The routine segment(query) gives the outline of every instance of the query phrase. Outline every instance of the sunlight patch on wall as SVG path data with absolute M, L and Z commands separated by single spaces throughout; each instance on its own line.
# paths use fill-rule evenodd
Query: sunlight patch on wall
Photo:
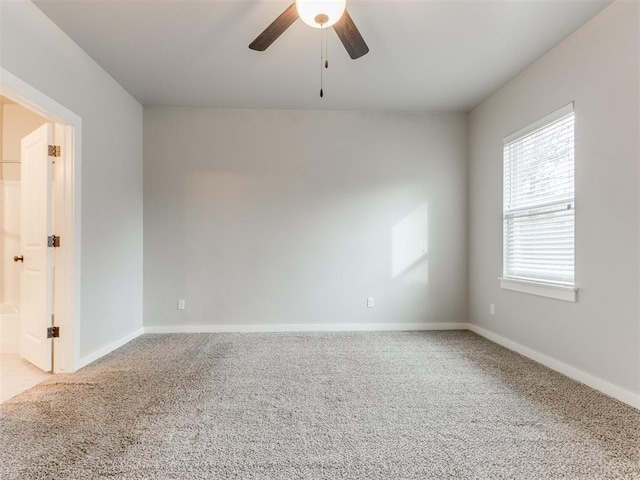
M 428 246 L 428 204 L 424 203 L 413 210 L 391 229 L 391 268 L 392 278 L 396 278 L 407 273 L 412 272 L 411 277 L 418 281 L 426 281 L 428 276 L 427 260 Z

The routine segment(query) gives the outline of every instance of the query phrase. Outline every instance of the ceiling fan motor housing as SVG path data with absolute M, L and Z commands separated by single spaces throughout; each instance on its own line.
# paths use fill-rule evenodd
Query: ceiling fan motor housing
M 346 8 L 346 0 L 295 0 L 296 8 L 299 16 L 303 22 L 315 28 L 326 28 L 334 25 L 343 15 Z

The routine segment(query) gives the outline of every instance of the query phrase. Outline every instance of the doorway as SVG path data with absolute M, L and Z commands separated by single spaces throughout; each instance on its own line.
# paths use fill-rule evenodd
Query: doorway
M 13 135 L 18 131 L 22 133 L 36 123 L 49 132 L 49 139 L 56 148 L 48 154 L 51 165 L 47 186 L 51 193 L 49 197 L 40 195 L 42 199 L 48 199 L 48 205 L 50 222 L 46 228 L 51 231 L 43 241 L 53 241 L 52 246 L 43 250 L 50 258 L 50 270 L 45 276 L 47 280 L 37 294 L 43 303 L 37 314 L 43 328 L 37 328 L 37 334 L 42 340 L 40 344 L 31 342 L 30 350 L 49 362 L 40 363 L 38 359 L 29 361 L 56 373 L 71 372 L 77 369 L 79 358 L 79 313 L 80 265 L 79 204 L 80 184 L 79 163 L 81 119 L 75 114 L 5 70 L 0 68 L 0 94 L 3 98 L 3 108 L 9 107 L 11 115 L 3 115 L 0 129 Z M 8 252 L 7 241 L 0 248 L 0 276 L 0 305 L 11 294 L 13 325 L 0 319 L 0 348 L 21 351 L 23 357 L 25 333 L 33 341 L 33 332 L 25 332 L 22 308 L 25 304 L 25 292 L 16 293 L 16 265 L 20 271 L 20 283 L 24 283 L 25 253 L 16 251 L 14 238 L 13 250 Z M 21 202 L 27 192 L 22 191 L 23 159 L 2 158 L 0 183 L 5 184 L 0 190 L 12 191 L 11 195 L 2 195 L 3 209 L 15 217 L 16 207 L 10 204 L 11 197 L 21 196 Z M 34 289 L 30 286 L 26 296 L 33 305 Z M 16 319 L 21 330 L 16 340 Z M 26 229 L 20 228 L 22 241 Z M 9 273 L 8 265 L 14 266 L 13 273 Z M 15 218 L 11 227 L 16 231 Z M 0 138 L 2 142 L 15 140 Z M 32 186 L 30 191 L 41 191 Z M 20 212 L 24 212 L 24 205 L 20 206 Z M 29 196 L 27 203 L 34 203 Z M 23 242 L 19 250 L 26 248 Z M 15 123 L 7 126 L 6 121 Z
M 21 211 L 22 197 L 27 193 L 22 183 L 21 141 L 28 134 L 47 123 L 47 119 L 0 95 L 0 195 L 1 199 L 0 220 L 1 233 L 0 246 L 0 353 L 5 354 L 19 353 L 21 318 L 21 275 L 23 255 L 21 245 L 21 231 L 24 224 Z

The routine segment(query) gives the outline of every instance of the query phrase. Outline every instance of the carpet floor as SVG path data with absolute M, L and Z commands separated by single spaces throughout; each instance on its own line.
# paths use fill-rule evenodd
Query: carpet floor
M 56 376 L 0 406 L 0 477 L 4 479 L 440 479 L 640 479 L 640 412 L 467 331 L 439 332 L 378 332 L 145 335 L 76 373 Z

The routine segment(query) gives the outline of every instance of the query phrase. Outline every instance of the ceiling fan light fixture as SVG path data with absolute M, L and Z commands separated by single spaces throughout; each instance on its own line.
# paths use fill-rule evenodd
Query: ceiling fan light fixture
M 295 2 L 298 15 L 304 23 L 315 28 L 327 28 L 332 26 L 339 21 L 345 11 L 346 5 L 346 0 L 296 0 Z

